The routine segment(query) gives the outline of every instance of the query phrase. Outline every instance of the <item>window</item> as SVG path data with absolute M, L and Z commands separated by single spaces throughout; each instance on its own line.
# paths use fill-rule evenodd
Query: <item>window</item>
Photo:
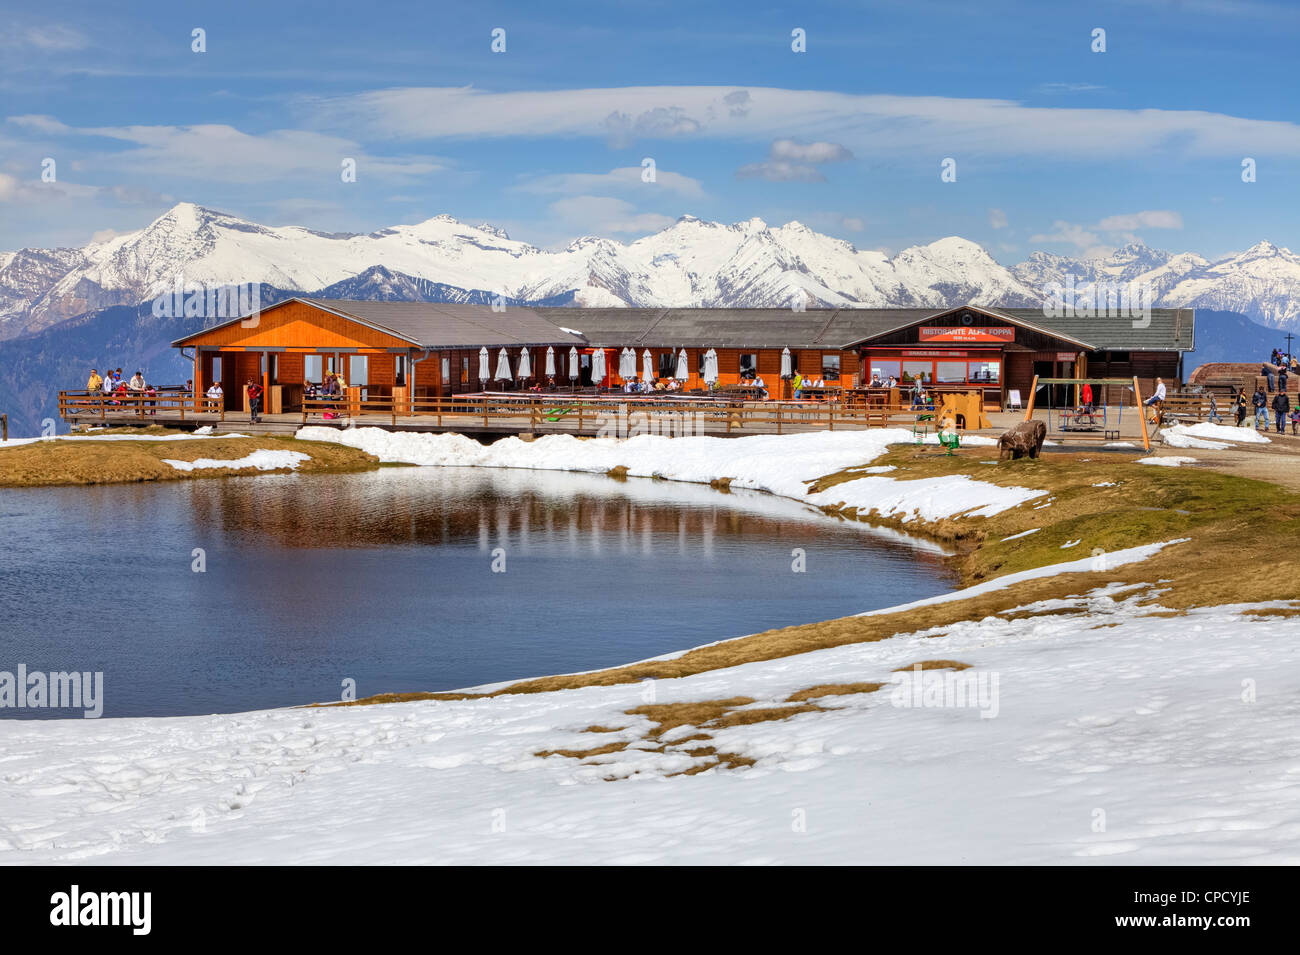
M 1000 363 L 996 361 L 970 361 L 969 366 L 969 380 L 974 383 L 987 384 L 1000 384 Z
M 403 387 L 406 383 L 406 368 L 407 356 L 401 355 L 395 356 L 394 387 Z
M 941 384 L 950 383 L 964 383 L 966 379 L 967 361 L 939 361 L 937 364 L 936 381 Z
M 322 356 L 318 355 L 306 355 L 304 358 L 304 376 L 305 380 L 311 383 L 320 384 L 323 380 L 323 369 Z
M 705 370 L 705 355 L 707 351 L 706 349 L 697 350 L 697 374 L 701 377 L 703 377 Z
M 467 356 L 461 358 L 460 369 L 460 378 L 461 384 L 468 384 L 470 380 L 470 360 Z
M 211 361 L 211 376 L 213 382 L 218 382 L 222 380 L 222 358 L 218 356 L 214 356 Z
M 828 354 L 822 355 L 821 377 L 827 381 L 838 381 L 840 377 L 841 357 L 839 354 Z
M 871 376 L 877 378 L 883 383 L 887 383 L 890 377 L 898 380 L 901 373 L 901 362 L 896 359 L 886 359 L 872 358 L 870 362 Z
M 350 355 L 349 372 L 347 377 L 348 385 L 354 387 L 364 387 L 368 385 L 368 356 L 362 355 Z
M 658 355 L 657 365 L 659 378 L 670 378 L 674 377 L 676 369 L 676 355 L 672 352 L 665 352 Z
M 757 353 L 741 353 L 739 359 L 740 377 L 743 379 L 751 379 L 755 377 L 757 373 L 758 357 Z
M 904 361 L 903 366 L 903 373 L 902 380 L 907 382 L 918 380 L 925 384 L 932 384 L 933 372 L 933 363 L 929 361 Z

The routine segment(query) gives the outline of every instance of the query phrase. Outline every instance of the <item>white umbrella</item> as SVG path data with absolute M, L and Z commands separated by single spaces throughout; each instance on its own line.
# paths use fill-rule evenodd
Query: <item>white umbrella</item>
M 591 375 L 593 384 L 600 386 L 606 376 L 605 361 L 605 354 L 604 349 L 598 348 L 593 351 L 592 358 L 592 366 Z
M 499 353 L 496 370 L 495 379 L 506 381 L 512 380 L 507 351 L 503 346 Z
M 580 376 L 579 355 L 576 346 L 571 346 L 569 351 L 568 372 L 569 379 L 576 379 Z
M 687 351 L 683 348 L 678 356 L 676 366 L 674 377 L 678 380 L 685 381 L 689 378 L 689 364 Z
M 530 356 L 528 348 L 522 349 L 518 367 L 518 376 L 521 380 L 529 378 L 532 376 Z
M 652 354 L 647 348 L 643 353 L 642 358 L 642 378 L 644 382 L 649 383 L 653 382 L 655 378 L 654 364 Z
M 710 386 L 718 380 L 718 370 L 717 355 L 715 350 L 711 348 L 705 353 L 705 364 L 703 377 L 705 382 Z
M 636 371 L 635 352 L 627 346 L 620 351 L 619 369 L 618 376 L 625 380 L 636 378 Z
M 545 373 L 546 377 L 553 378 L 556 374 L 556 369 L 554 347 L 548 347 L 546 352 Z
M 481 382 L 485 382 L 491 377 L 489 371 L 489 355 L 487 347 L 481 347 L 479 354 L 479 378 Z
M 783 349 L 781 357 L 781 365 L 780 378 L 787 379 L 793 378 L 791 354 L 790 349 L 787 347 Z

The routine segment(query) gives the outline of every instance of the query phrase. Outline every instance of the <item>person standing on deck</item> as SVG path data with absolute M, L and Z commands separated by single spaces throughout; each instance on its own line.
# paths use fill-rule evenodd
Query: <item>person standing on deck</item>
M 257 423 L 261 421 L 260 412 L 262 389 L 260 385 L 250 378 L 247 383 L 247 394 L 249 403 L 250 417 L 250 423 Z
M 1090 414 L 1093 412 L 1093 395 L 1090 383 L 1084 383 L 1082 387 L 1080 396 L 1083 412 Z
M 1243 427 L 1247 412 L 1247 400 L 1244 394 L 1244 389 L 1239 388 L 1235 398 L 1234 410 L 1237 427 Z
M 1278 390 L 1283 393 L 1287 392 L 1288 370 L 1288 365 L 1284 360 L 1278 367 L 1277 384 L 1278 382 Z
M 92 393 L 99 391 L 102 388 L 103 380 L 99 375 L 96 369 L 92 368 L 86 387 L 87 392 Z
M 1276 416 L 1276 431 L 1280 434 L 1285 434 L 1286 417 L 1291 409 L 1289 397 L 1284 391 L 1280 391 L 1273 397 L 1272 406 Z
M 1261 374 L 1266 377 L 1268 390 L 1270 392 L 1275 391 L 1275 379 L 1276 365 L 1265 362 L 1261 367 Z
M 146 383 L 141 370 L 137 370 L 134 376 L 130 379 L 128 387 L 131 392 L 136 393 L 142 393 L 146 388 Z
M 1264 430 L 1267 430 L 1268 420 L 1267 408 L 1268 404 L 1267 398 L 1263 388 L 1257 385 L 1256 391 L 1252 397 L 1252 404 L 1255 410 L 1255 428 L 1258 432 L 1262 418 Z

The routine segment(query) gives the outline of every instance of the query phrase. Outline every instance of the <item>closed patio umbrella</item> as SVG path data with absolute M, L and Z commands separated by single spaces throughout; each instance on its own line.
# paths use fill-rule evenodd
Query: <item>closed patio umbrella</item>
M 518 367 L 518 377 L 522 380 L 532 377 L 531 364 L 529 350 L 525 348 L 522 349 Z
M 652 383 L 655 378 L 654 366 L 652 353 L 647 349 L 643 351 L 642 360 L 642 380 L 647 383 Z
M 781 365 L 780 378 L 787 379 L 793 378 L 791 354 L 790 349 L 787 347 L 783 349 L 781 357 Z
M 674 377 L 680 381 L 686 381 L 689 376 L 689 362 L 686 349 L 683 348 L 678 355 Z
M 718 380 L 718 364 L 716 351 L 711 348 L 705 353 L 704 381 L 711 386 Z
M 592 358 L 592 369 L 591 374 L 593 384 L 600 387 L 606 374 L 605 361 L 605 353 L 603 349 L 598 348 L 593 351 Z
M 496 369 L 495 379 L 506 381 L 512 380 L 507 351 L 503 346 L 499 353 Z
M 545 369 L 545 375 L 549 378 L 554 378 L 556 374 L 555 356 L 553 347 L 548 347 L 546 352 Z
M 489 355 L 487 347 L 481 347 L 479 354 L 479 378 L 482 386 L 490 378 L 489 365 Z
M 636 378 L 636 358 L 634 350 L 629 347 L 625 347 L 620 353 L 619 373 L 619 377 L 626 381 L 632 379 Z
M 568 376 L 571 380 L 577 380 L 580 376 L 579 355 L 575 345 L 569 349 Z

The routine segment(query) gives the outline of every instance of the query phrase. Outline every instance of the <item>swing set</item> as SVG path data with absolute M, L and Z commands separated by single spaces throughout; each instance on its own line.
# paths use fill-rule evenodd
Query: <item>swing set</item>
M 1141 394 L 1137 378 L 1042 378 L 1035 376 L 1031 387 L 1024 420 L 1032 420 L 1039 389 L 1047 386 L 1047 427 L 1049 436 L 1055 436 L 1063 440 L 1112 442 L 1119 440 L 1123 418 L 1125 392 L 1132 389 L 1140 423 L 1144 449 L 1150 451 L 1150 437 L 1145 416 L 1142 412 Z M 1101 401 L 1083 401 L 1085 384 L 1093 389 L 1103 386 L 1116 386 L 1119 390 L 1119 404 L 1113 417 L 1103 392 Z M 1055 384 L 1070 387 L 1069 396 L 1073 400 L 1059 407 L 1055 404 Z

